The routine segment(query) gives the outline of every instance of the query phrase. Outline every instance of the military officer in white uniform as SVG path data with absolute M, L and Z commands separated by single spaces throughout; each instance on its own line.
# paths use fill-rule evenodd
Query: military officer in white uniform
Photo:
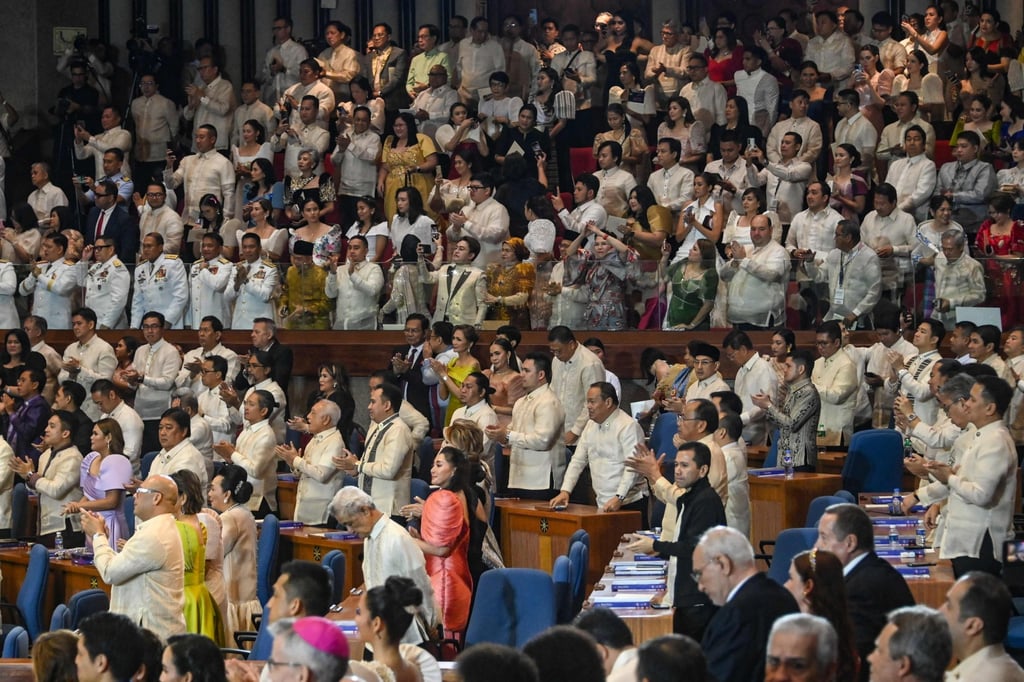
M 86 247 L 86 254 L 94 254 L 96 262 L 89 266 L 85 280 L 85 292 L 84 305 L 96 312 L 98 329 L 119 329 L 127 327 L 126 305 L 131 285 L 131 276 L 126 266 L 117 256 L 115 243 L 112 238 L 104 236 L 97 238 L 94 247 Z
M 218 233 L 207 233 L 202 237 L 201 248 L 202 259 L 191 266 L 189 277 L 191 301 L 186 314 L 186 324 L 191 328 L 197 328 L 201 320 L 209 315 L 222 320 L 228 318 L 228 304 L 225 298 L 225 291 L 234 268 L 229 260 L 220 255 L 223 247 L 223 237 Z
M 131 312 L 131 328 L 141 328 L 143 315 L 148 311 L 159 311 L 163 313 L 167 323 L 173 328 L 182 329 L 188 298 L 188 280 L 186 270 L 177 255 L 163 253 L 163 237 L 158 233 L 149 233 L 143 241 L 142 248 L 143 262 L 137 266 L 135 274 L 135 287 Z
M 231 329 L 252 330 L 254 319 L 261 318 L 274 319 L 275 297 L 279 282 L 279 273 L 274 264 L 261 259 L 261 242 L 259 236 L 253 233 L 245 233 L 240 242 L 240 252 L 241 260 L 232 270 L 228 285 L 225 291 L 225 298 L 228 304 L 234 301 L 234 310 L 231 319 Z
M 72 295 L 79 285 L 79 270 L 75 262 L 64 257 L 69 243 L 65 234 L 51 232 L 44 237 L 40 249 L 40 255 L 46 263 L 36 264 L 31 273 L 20 285 L 19 291 L 22 296 L 34 295 L 31 313 L 46 319 L 49 329 L 70 329 Z

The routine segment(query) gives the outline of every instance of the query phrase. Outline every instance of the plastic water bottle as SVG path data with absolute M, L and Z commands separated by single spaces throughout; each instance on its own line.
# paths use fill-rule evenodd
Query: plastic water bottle
M 58 552 L 62 552 L 64 549 L 64 543 L 61 531 L 57 531 L 55 537 L 55 548 Z
M 824 424 L 821 422 L 819 422 L 817 429 L 816 437 L 820 448 L 822 444 L 821 442 L 826 438 L 826 430 Z
M 923 549 L 926 545 L 926 532 L 925 525 L 923 520 L 918 520 L 915 532 L 917 546 Z
M 903 498 L 899 489 L 894 487 L 890 504 L 890 515 L 897 516 L 903 515 Z
M 784 452 L 782 461 L 785 479 L 794 479 L 794 461 L 792 451 L 787 448 Z
M 913 447 L 911 439 L 909 435 L 904 438 L 903 447 L 904 457 L 907 458 L 913 457 L 915 453 Z
M 896 525 L 889 525 L 889 543 L 891 548 L 899 548 L 900 546 L 899 534 Z

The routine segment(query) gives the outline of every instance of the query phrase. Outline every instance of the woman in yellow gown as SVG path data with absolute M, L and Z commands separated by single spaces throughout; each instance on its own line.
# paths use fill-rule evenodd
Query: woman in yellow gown
M 433 358 L 430 359 L 432 369 L 441 379 L 439 386 L 439 395 L 442 400 L 449 400 L 445 414 L 444 426 L 448 426 L 455 410 L 463 405 L 460 398 L 462 381 L 471 373 L 480 371 L 480 364 L 472 354 L 472 349 L 479 337 L 477 330 L 472 325 L 456 325 L 452 337 L 452 350 L 457 354 L 446 365 Z
M 207 528 L 197 519 L 202 507 L 201 483 L 195 473 L 189 470 L 181 470 L 171 475 L 178 488 L 179 504 L 176 515 L 178 531 L 181 537 L 184 560 L 185 599 L 183 610 L 187 632 L 208 637 L 221 646 L 225 645 L 225 632 L 220 611 L 205 582 Z
M 415 187 L 421 195 L 423 205 L 427 205 L 427 201 L 434 184 L 434 170 L 438 163 L 438 156 L 436 148 L 430 137 L 417 132 L 416 121 L 412 114 L 400 113 L 393 125 L 393 135 L 387 136 L 382 146 L 379 162 L 377 190 L 384 198 L 385 216 L 389 224 L 397 212 L 395 198 L 395 194 L 398 189 L 407 186 Z

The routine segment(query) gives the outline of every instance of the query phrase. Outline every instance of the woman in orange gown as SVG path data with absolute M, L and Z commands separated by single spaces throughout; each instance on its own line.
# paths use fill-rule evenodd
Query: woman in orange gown
M 441 610 L 445 637 L 461 639 L 468 622 L 473 585 L 468 558 L 472 518 L 471 510 L 479 504 L 472 488 L 469 460 L 463 452 L 453 447 L 443 447 L 436 456 L 431 471 L 431 483 L 439 487 L 426 500 L 423 506 L 420 532 L 411 527 L 409 531 L 426 557 L 426 568 Z

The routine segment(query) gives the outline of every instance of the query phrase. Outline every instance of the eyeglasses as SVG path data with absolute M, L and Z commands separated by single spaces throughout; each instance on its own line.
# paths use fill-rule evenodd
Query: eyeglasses
M 708 561 L 704 566 L 699 569 L 695 570 L 690 574 L 692 579 L 695 583 L 699 583 L 700 580 L 703 574 L 707 569 L 710 566 L 718 561 L 717 557 Z
M 699 418 L 682 415 L 677 415 L 677 422 L 695 421 L 699 421 Z
M 695 367 L 698 366 L 709 366 L 715 364 L 715 361 L 708 359 L 695 359 L 693 363 Z
M 94 196 L 98 198 L 101 197 L 105 197 L 112 196 L 111 194 L 107 193 L 94 192 Z
M 206 369 L 204 368 L 200 370 L 200 373 L 205 374 L 219 373 L 214 369 Z
M 277 661 L 269 657 L 266 661 L 266 666 L 271 670 L 276 666 L 299 667 L 303 667 L 306 665 L 304 663 L 284 661 Z
M 249 363 L 248 365 L 247 363 L 247 368 L 252 369 L 264 368 L 265 366 L 258 364 Z
M 158 330 L 163 328 L 163 324 L 143 324 L 142 327 L 143 330 Z
M 141 494 L 147 494 L 160 492 L 158 490 L 150 488 L 144 487 L 138 487 L 135 492 L 136 495 Z
M 146 196 L 149 198 L 156 198 L 160 197 L 165 196 L 165 193 L 161 192 L 147 192 Z
M 477 191 L 485 189 L 485 187 L 476 185 L 470 185 L 466 187 L 471 191 Z
M 110 249 L 114 248 L 114 244 L 96 244 L 94 247 L 95 250 L 104 249 Z

